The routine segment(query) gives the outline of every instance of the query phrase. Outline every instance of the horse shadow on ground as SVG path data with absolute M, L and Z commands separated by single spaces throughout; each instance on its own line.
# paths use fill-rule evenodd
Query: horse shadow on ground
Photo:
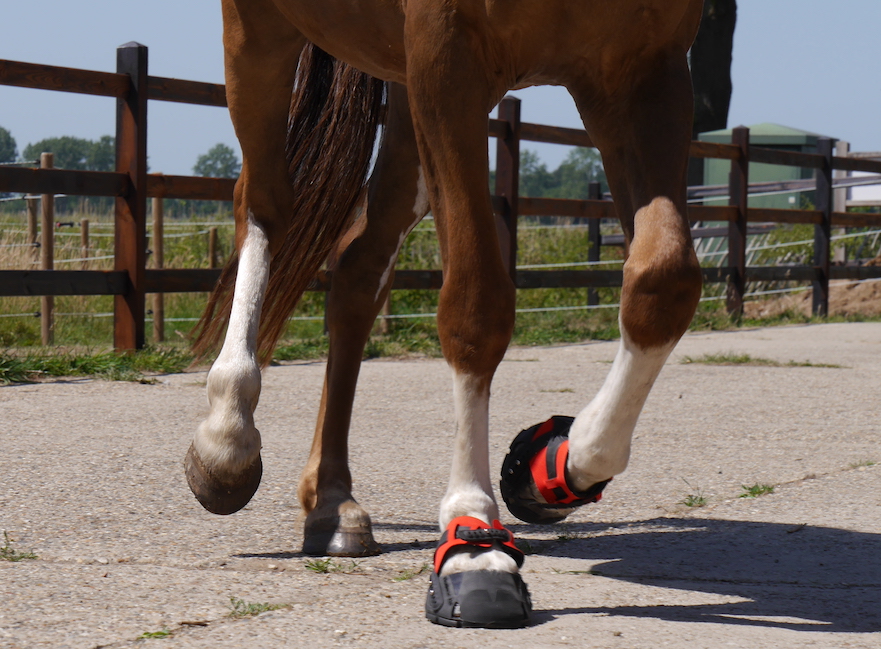
M 833 528 L 726 520 L 662 518 L 618 525 L 575 523 L 556 528 L 515 525 L 510 527 L 527 550 L 542 556 L 583 559 L 595 562 L 589 574 L 644 585 L 725 596 L 739 600 L 716 604 L 588 607 L 535 611 L 538 624 L 563 615 L 586 613 L 649 618 L 683 622 L 707 622 L 817 632 L 869 632 L 881 630 L 881 535 Z M 560 535 L 556 541 L 528 539 L 541 531 L 541 536 Z

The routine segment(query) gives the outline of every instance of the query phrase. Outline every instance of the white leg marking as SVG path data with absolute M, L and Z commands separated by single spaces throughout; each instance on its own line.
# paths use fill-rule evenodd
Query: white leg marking
M 453 388 L 457 425 L 454 442 L 452 467 L 448 489 L 441 505 L 440 516 L 441 529 L 445 529 L 451 520 L 459 516 L 471 516 L 489 523 L 498 517 L 498 507 L 493 496 L 489 474 L 488 421 L 489 394 L 486 388 L 481 389 L 480 381 L 474 377 L 454 372 Z M 488 551 L 464 547 L 460 551 L 457 547 L 451 552 L 441 571 L 443 575 L 474 570 L 491 570 L 509 572 L 517 572 L 516 562 L 508 555 L 496 550 Z
M 207 381 L 207 394 L 210 408 L 208 416 L 197 429 L 194 441 L 196 451 L 207 466 L 226 470 L 235 473 L 249 466 L 261 449 L 260 433 L 254 426 L 253 415 L 260 395 L 261 377 L 256 355 L 256 349 L 259 321 L 268 278 L 270 258 L 267 238 L 264 231 L 249 212 L 248 230 L 240 255 L 231 314 L 222 350 L 210 370 Z
M 388 264 L 381 277 L 377 291 L 374 300 L 378 301 L 381 294 L 388 282 L 392 270 L 403 243 L 406 238 L 415 226 L 422 220 L 429 210 L 428 194 L 423 167 L 420 165 L 418 169 L 419 173 L 417 184 L 417 194 L 413 209 L 415 220 L 401 234 L 394 253 L 390 256 Z
M 633 344 L 622 325 L 622 336 L 620 346 L 611 370 L 602 387 L 590 404 L 579 413 L 571 428 L 567 471 L 575 489 L 582 490 L 622 472 L 626 468 L 630 453 L 632 434 L 646 399 L 669 354 L 675 346 L 675 342 L 661 347 L 645 350 Z

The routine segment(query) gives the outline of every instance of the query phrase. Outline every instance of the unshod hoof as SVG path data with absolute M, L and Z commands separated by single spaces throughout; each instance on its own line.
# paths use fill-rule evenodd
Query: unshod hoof
M 189 485 L 196 498 L 205 509 L 214 514 L 227 515 L 237 512 L 249 502 L 258 488 L 262 475 L 262 461 L 259 454 L 252 464 L 239 475 L 222 478 L 207 468 L 202 462 L 192 443 L 184 459 L 185 474 Z
M 314 556 L 363 557 L 381 554 L 381 549 L 374 539 L 369 515 L 353 501 L 348 501 L 337 506 L 311 512 L 305 523 L 303 553 Z

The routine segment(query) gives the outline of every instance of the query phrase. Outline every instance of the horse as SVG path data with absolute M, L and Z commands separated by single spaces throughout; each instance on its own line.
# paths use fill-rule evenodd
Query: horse
M 619 349 L 606 381 L 577 417 L 554 417 L 517 435 L 503 466 L 502 493 L 513 514 L 528 521 L 551 522 L 600 497 L 607 482 L 626 468 L 636 419 L 662 366 L 693 317 L 703 284 L 686 217 L 686 173 L 694 100 L 686 56 L 700 23 L 702 0 L 531 1 L 451 0 L 222 0 L 226 87 L 231 118 L 244 156 L 234 196 L 236 252 L 223 272 L 198 329 L 197 353 L 221 347 L 206 379 L 209 413 L 198 427 L 184 462 L 189 486 L 208 511 L 229 515 L 245 505 L 258 487 L 262 472 L 260 435 L 254 420 L 262 373 L 293 307 L 332 251 L 343 246 L 333 273 L 326 314 L 330 345 L 322 398 L 312 448 L 297 491 L 305 517 L 303 552 L 316 555 L 363 556 L 379 553 L 368 514 L 353 498 L 347 438 L 360 362 L 372 325 L 390 289 L 396 257 L 407 234 L 431 210 L 435 220 L 444 269 L 436 321 L 443 354 L 451 369 L 456 422 L 449 484 L 439 508 L 440 538 L 426 602 L 426 618 L 441 625 L 475 627 L 521 627 L 529 624 L 532 601 L 518 570 L 524 559 L 510 532 L 501 525 L 489 468 L 488 411 L 492 378 L 512 337 L 516 289 L 502 259 L 488 190 L 487 115 L 509 90 L 542 84 L 563 85 L 572 95 L 589 135 L 601 153 L 615 206 L 629 245 L 621 292 Z M 377 131 L 384 124 L 378 155 L 366 185 Z M 367 210 L 353 226 L 353 213 L 364 198 Z

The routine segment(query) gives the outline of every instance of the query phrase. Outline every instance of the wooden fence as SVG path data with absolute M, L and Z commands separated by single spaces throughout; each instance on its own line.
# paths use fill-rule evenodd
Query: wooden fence
M 148 76 L 147 47 L 131 42 L 118 49 L 116 74 L 0 60 L 0 84 L 111 97 L 117 101 L 116 146 L 116 172 L 102 172 L 0 167 L 0 191 L 48 195 L 115 196 L 115 262 L 113 271 L 67 270 L 0 270 L 0 296 L 114 295 L 114 345 L 117 350 L 141 349 L 145 342 L 145 294 L 211 291 L 220 273 L 215 269 L 147 269 L 147 197 L 205 200 L 232 200 L 234 180 L 153 174 L 146 172 L 146 139 L 148 99 L 211 106 L 227 106 L 223 85 Z M 736 128 L 731 145 L 692 142 L 691 157 L 730 159 L 729 207 L 690 206 L 689 220 L 728 222 L 729 266 L 704 269 L 704 282 L 726 282 L 728 311 L 741 312 L 746 281 L 812 281 L 814 313 L 827 314 L 829 279 L 864 279 L 881 277 L 880 267 L 834 266 L 830 264 L 831 227 L 881 226 L 881 215 L 833 212 L 832 170 L 881 172 L 881 162 L 833 156 L 832 140 L 821 138 L 816 155 L 749 146 L 749 129 Z M 616 217 L 613 204 L 600 197 L 596 185 L 586 200 L 519 197 L 519 143 L 524 140 L 588 147 L 594 146 L 584 130 L 522 123 L 519 100 L 506 97 L 500 104 L 499 119 L 489 119 L 489 135 L 497 139 L 495 194 L 492 198 L 505 264 L 518 288 L 603 287 L 622 286 L 622 270 L 516 270 L 517 223 L 520 216 L 570 216 L 591 219 L 589 257 L 598 259 L 599 219 Z M 747 209 L 749 161 L 817 169 L 816 210 Z M 816 226 L 813 265 L 777 267 L 745 267 L 747 222 L 806 223 Z M 442 283 L 441 270 L 409 271 L 396 271 L 393 289 L 439 289 Z M 318 276 L 311 289 L 327 290 L 332 281 L 329 273 Z

